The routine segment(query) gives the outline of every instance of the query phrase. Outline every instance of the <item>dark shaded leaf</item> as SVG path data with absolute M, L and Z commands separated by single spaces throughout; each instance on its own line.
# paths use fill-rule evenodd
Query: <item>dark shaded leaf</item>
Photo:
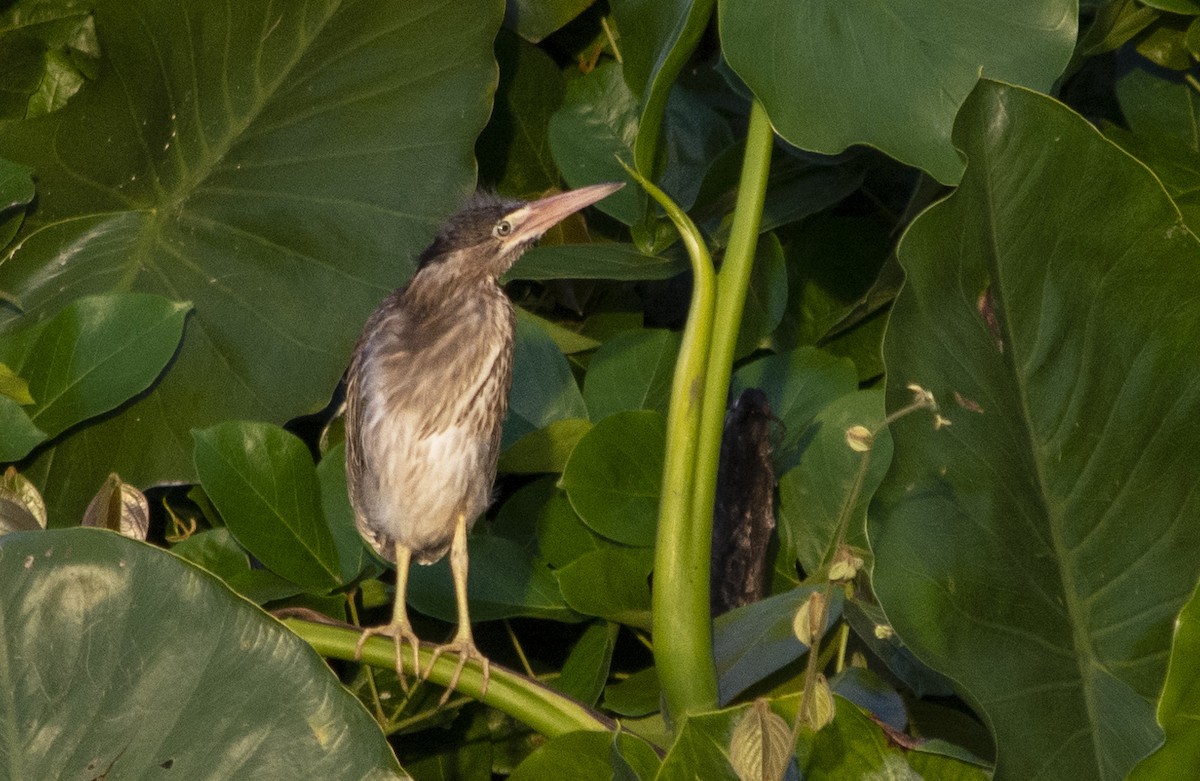
M 568 83 L 565 104 L 551 119 L 549 129 L 551 149 L 565 180 L 572 188 L 609 180 L 631 182 L 620 191 L 596 204 L 596 208 L 628 225 L 638 222 L 646 210 L 646 196 L 640 187 L 631 181 L 616 159 L 631 160 L 638 131 L 638 103 L 622 79 L 621 66 L 615 62 L 608 62 Z
M 534 280 L 571 279 L 653 280 L 671 278 L 685 270 L 686 266 L 681 260 L 646 255 L 632 245 L 613 243 L 593 243 L 536 247 L 525 254 L 505 276 L 505 280 L 519 279 Z
M 616 623 L 598 622 L 589 626 L 575 643 L 562 667 L 560 676 L 552 682 L 553 687 L 589 706 L 594 706 L 604 688 L 608 675 L 619 627 Z
M 854 425 L 873 430 L 883 424 L 884 399 L 881 391 L 856 391 L 830 402 L 813 420 L 815 431 L 797 466 L 783 475 L 779 482 L 779 531 L 781 544 L 794 555 L 807 575 L 815 575 L 832 561 L 833 550 L 839 537 L 865 555 L 867 507 L 874 492 L 884 477 L 891 459 L 892 443 L 886 428 L 875 436 L 869 455 L 852 449 L 847 442 L 846 431 Z M 857 489 L 854 505 L 847 511 L 845 507 Z M 866 471 L 860 476 L 866 458 Z
M 605 708 L 623 716 L 637 717 L 656 712 L 660 709 L 661 690 L 655 666 L 632 674 L 621 682 L 610 685 L 605 688 L 603 704 Z
M 508 473 L 561 473 L 578 442 L 590 429 L 592 424 L 585 420 L 577 419 L 554 420 L 545 427 L 528 433 L 506 450 L 500 458 L 499 470 Z
M 714 656 L 719 678 L 720 701 L 727 704 L 738 694 L 774 672 L 795 661 L 807 652 L 808 647 L 797 638 L 793 630 L 793 622 L 797 614 L 813 594 L 826 590 L 823 585 L 798 587 L 726 613 L 714 620 Z M 840 613 L 843 600 L 841 591 L 834 589 L 826 609 L 826 630 L 835 623 Z
M 503 429 L 501 446 L 503 451 L 530 432 L 539 430 L 557 420 L 586 418 L 587 412 L 582 396 L 565 357 L 548 334 L 534 321 L 518 318 L 513 363 L 513 383 L 509 397 L 509 410 Z

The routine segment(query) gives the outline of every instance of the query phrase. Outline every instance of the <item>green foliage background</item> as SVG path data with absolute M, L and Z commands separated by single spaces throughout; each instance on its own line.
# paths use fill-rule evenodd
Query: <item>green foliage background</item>
M 1200 7 L 1189 0 L 977 3 L 894 0 L 879 4 L 615 0 L 210 2 L 206 0 L 46 0 L 9 4 L 0 23 L 0 462 L 13 467 L 0 483 L 0 765 L 14 779 L 173 771 L 174 777 L 543 778 L 550 768 L 577 778 L 1189 778 L 1195 756 L 1195 588 L 1200 575 L 1200 358 L 1200 200 Z M 520 323 L 497 503 L 471 538 L 471 613 L 496 668 L 486 697 L 473 667 L 446 708 L 434 683 L 402 693 L 383 640 L 352 662 L 356 633 L 312 618 L 368 624 L 387 614 L 392 577 L 357 538 L 345 492 L 337 387 L 362 322 L 388 291 L 404 282 L 439 223 L 475 185 L 523 198 L 609 179 L 630 184 L 556 230 L 505 277 Z M 670 519 L 678 463 L 705 491 L 703 446 L 718 434 L 708 422 L 680 428 L 686 393 L 727 370 L 732 390 L 762 388 L 778 421 L 772 443 L 777 486 L 768 598 L 715 620 L 692 611 L 707 598 L 707 507 Z M 145 490 L 153 545 L 76 527 L 111 472 L 128 485 L 126 513 Z M 445 562 L 412 572 L 410 600 L 422 638 L 440 640 L 455 610 Z M 708 276 L 717 302 L 698 317 L 692 286 Z M 855 426 L 868 430 L 869 453 L 846 442 Z M 650 196 L 636 178 L 653 181 L 679 209 Z M 303 609 L 282 626 L 262 609 Z M 430 678 L 444 685 L 454 662 L 441 659 Z

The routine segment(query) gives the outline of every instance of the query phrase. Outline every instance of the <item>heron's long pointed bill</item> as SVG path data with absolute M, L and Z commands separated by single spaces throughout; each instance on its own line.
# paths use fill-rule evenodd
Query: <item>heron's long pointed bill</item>
M 538 238 L 548 230 L 572 214 L 604 198 L 622 188 L 625 183 L 605 183 L 580 188 L 538 200 L 527 204 L 515 216 L 519 221 L 515 234 L 510 238 L 510 242 L 517 243 Z

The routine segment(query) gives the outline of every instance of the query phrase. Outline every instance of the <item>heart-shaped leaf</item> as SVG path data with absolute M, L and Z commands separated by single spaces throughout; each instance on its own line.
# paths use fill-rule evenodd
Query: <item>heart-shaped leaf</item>
M 139 486 L 193 478 L 188 431 L 231 417 L 281 422 L 324 406 L 346 365 L 361 323 L 386 292 L 402 281 L 436 224 L 470 190 L 474 176 L 473 143 L 490 110 L 496 70 L 490 49 L 504 7 L 498 1 L 469 6 L 438 0 L 273 3 L 266 1 L 164 3 L 157 0 L 101 0 L 91 5 L 102 53 L 97 75 L 61 111 L 0 126 L 0 155 L 35 169 L 39 196 L 13 251 L 0 267 L 0 289 L 17 297 L 31 318 L 41 318 L 83 295 L 126 289 L 194 302 L 195 310 L 177 360 L 163 382 L 121 414 L 80 430 L 44 454 L 36 469 L 49 503 L 75 517 L 110 470 Z M 12 316 L 0 309 L 0 327 Z
M 100 778 L 109 772 L 131 777 L 320 778 L 369 779 L 396 777 L 401 772 L 381 732 L 361 704 L 346 690 L 311 647 L 207 573 L 162 550 L 102 530 L 72 529 L 10 534 L 0 538 L 0 668 L 0 727 L 9 738 L 0 773 L 13 779 Z

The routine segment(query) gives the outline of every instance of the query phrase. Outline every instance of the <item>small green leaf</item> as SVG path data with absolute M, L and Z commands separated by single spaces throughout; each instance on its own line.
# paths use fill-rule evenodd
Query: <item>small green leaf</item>
M 0 395 L 0 463 L 14 462 L 23 458 L 39 444 L 47 439 L 48 435 L 34 424 L 27 413 L 18 402 L 7 396 Z
M 567 360 L 549 335 L 535 322 L 518 317 L 513 364 L 513 382 L 509 397 L 509 409 L 502 436 L 502 451 L 530 432 L 538 430 L 557 420 L 587 418 L 586 407 Z
M 654 543 L 661 485 L 666 431 L 664 419 L 659 413 L 650 411 L 634 411 L 615 414 L 599 422 L 579 441 L 566 465 L 561 482 L 576 512 L 591 529 L 608 538 L 624 544 L 649 547 Z
M 720 702 L 727 703 L 742 691 L 776 671 L 800 658 L 808 649 L 796 636 L 793 630 L 794 619 L 813 594 L 825 590 L 823 585 L 799 587 L 735 609 L 720 616 L 714 621 L 714 657 L 719 677 Z M 826 610 L 826 630 L 838 619 L 843 602 L 842 591 L 834 589 Z
M 891 458 L 891 439 L 885 429 L 874 437 L 869 455 L 853 450 L 846 442 L 846 430 L 858 424 L 873 430 L 883 421 L 884 401 L 881 391 L 855 391 L 831 402 L 815 417 L 813 434 L 798 465 L 780 477 L 778 526 L 781 544 L 795 556 L 806 574 L 814 575 L 830 563 L 840 523 L 845 523 L 844 541 L 865 554 L 867 547 L 865 527 L 868 502 L 887 471 Z M 858 496 L 847 517 L 843 519 L 844 508 L 855 488 L 864 457 L 868 459 L 863 482 L 857 486 Z
M 661 691 L 656 668 L 653 666 L 634 673 L 624 680 L 606 687 L 603 702 L 605 708 L 625 717 L 639 717 L 659 711 L 661 704 Z
M 509 781 L 543 781 L 547 779 L 570 779 L 574 781 L 611 781 L 614 777 L 612 742 L 616 739 L 618 749 L 625 760 L 644 781 L 654 778 L 660 763 L 656 753 L 648 743 L 626 732 L 620 732 L 615 735 L 605 732 L 573 732 L 550 740 L 527 757 L 509 777 Z
M 594 70 L 575 79 L 568 84 L 565 105 L 552 117 L 549 125 L 551 149 L 566 181 L 573 187 L 606 181 L 631 181 L 616 159 L 631 160 L 638 129 L 638 102 L 622 79 L 620 63 L 606 62 Z M 641 188 L 632 184 L 597 204 L 596 208 L 628 225 L 639 222 L 646 208 L 646 197 Z
M 618 624 L 607 622 L 596 622 L 587 627 L 583 634 L 575 643 L 562 667 L 560 676 L 551 683 L 554 688 L 590 706 L 594 706 L 602 691 L 607 679 L 619 628 Z
M 470 565 L 468 583 L 471 620 L 476 621 L 494 620 L 517 616 L 538 617 L 561 621 L 579 621 L 579 616 L 567 607 L 552 572 L 547 566 L 517 543 L 505 538 L 483 534 L 469 536 L 468 555 Z M 413 567 L 410 572 L 408 602 L 418 611 L 447 622 L 453 622 L 457 619 L 452 579 L 447 556 L 430 566 Z
M 35 402 L 28 389 L 28 384 L 25 380 L 14 373 L 7 365 L 0 363 L 0 396 L 5 396 L 21 405 L 31 405 Z
M 669 405 L 671 385 L 680 342 L 679 333 L 663 330 L 639 330 L 619 334 L 603 344 L 590 361 L 582 395 L 593 420 L 602 420 L 618 412 L 637 410 L 654 410 L 665 416 Z
M 1200 682 L 1200 597 L 1195 592 L 1184 607 L 1176 621 L 1166 681 L 1158 704 L 1157 717 L 1165 732 L 1165 744 L 1136 766 L 1129 781 L 1161 781 L 1174 778 L 1183 781 L 1193 768 L 1200 767 L 1200 700 L 1196 696 Z
M 753 705 L 748 704 L 724 710 L 689 716 L 676 730 L 677 736 L 665 758 L 657 778 L 666 781 L 682 781 L 686 779 L 703 779 L 707 781 L 743 781 L 731 765 L 731 753 L 730 738 L 737 724 L 753 710 Z
M 172 553 L 201 567 L 221 579 L 234 591 L 259 605 L 296 596 L 303 593 L 301 587 L 261 567 L 252 566 L 247 552 L 237 541 L 227 527 L 220 527 L 199 532 L 178 543 L 171 548 Z
M 183 332 L 184 320 L 192 305 L 145 294 L 121 293 L 77 299 L 51 319 L 0 335 L 0 360 L 25 379 L 35 402 L 29 418 L 51 437 L 82 421 L 111 410 L 153 384 L 177 350 Z
M 744 357 L 763 345 L 764 341 L 780 323 L 786 309 L 788 298 L 788 281 L 782 246 L 775 234 L 765 234 L 758 242 L 739 329 L 735 353 L 736 357 Z
M 553 321 L 538 316 L 521 307 L 515 309 L 518 320 L 523 320 L 536 325 L 548 335 L 564 355 L 568 355 L 593 350 L 600 345 L 598 341 Z
M 815 781 L 833 781 L 840 779 L 877 777 L 910 781 L 920 781 L 920 777 L 909 767 L 904 750 L 892 744 L 882 729 L 856 706 L 840 696 L 834 696 L 836 712 L 832 721 L 818 732 L 802 731 L 797 744 L 797 758 L 803 777 Z M 972 775 L 964 776 L 951 775 L 950 778 L 981 779 L 977 767 Z
M 629 548 L 622 549 L 607 546 L 580 556 L 554 572 L 566 603 L 578 613 L 600 617 L 615 622 L 647 630 L 651 627 L 649 577 L 653 564 L 652 550 Z
M 316 469 L 324 518 L 331 533 L 338 553 L 340 583 L 348 583 L 356 579 L 373 560 L 368 551 L 364 540 L 356 528 L 353 511 L 350 505 L 346 479 L 344 443 L 339 443 L 324 454 Z
M 566 493 L 557 489 L 545 502 L 537 517 L 537 535 L 539 550 L 551 566 L 561 568 L 585 554 L 611 544 L 587 526 L 575 511 Z
M 312 591 L 327 591 L 341 583 L 339 552 L 323 514 L 317 474 L 307 447 L 294 435 L 270 424 L 250 422 L 226 422 L 207 429 L 194 431 L 194 458 L 201 485 L 238 541 L 273 572 Z
M 526 40 L 532 43 L 536 43 L 564 26 L 592 4 L 595 0 L 514 0 L 506 7 L 505 26 L 514 30 Z
M 500 456 L 499 467 L 500 472 L 525 474 L 562 472 L 570 455 L 579 441 L 593 425 L 587 421 L 579 419 L 555 420 L 543 428 L 530 432 L 512 445 Z

